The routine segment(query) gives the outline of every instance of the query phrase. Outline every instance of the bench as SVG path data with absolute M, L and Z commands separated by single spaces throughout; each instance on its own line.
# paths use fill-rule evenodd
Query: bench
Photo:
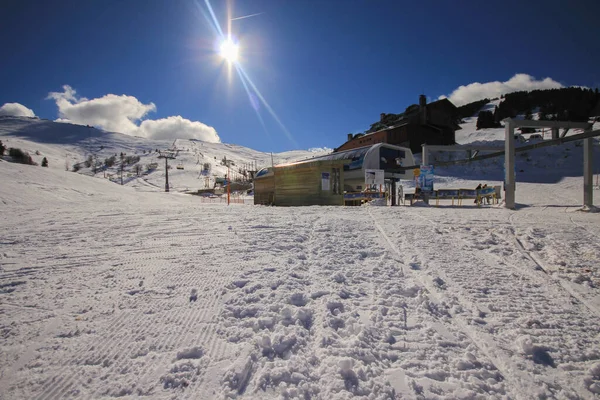
M 478 207 L 482 205 L 484 199 L 491 200 L 492 204 L 498 204 L 499 200 L 501 197 L 501 186 L 495 186 L 493 187 L 488 187 L 477 190 L 475 189 L 459 189 L 458 205 L 461 206 L 463 199 L 474 199 Z
M 464 199 L 471 199 L 476 200 L 476 204 L 480 207 L 484 199 L 491 199 L 493 204 L 497 204 L 501 196 L 501 186 L 495 186 L 493 187 L 487 187 L 479 190 L 473 189 L 440 189 L 432 191 L 423 191 L 417 194 L 405 194 L 403 204 L 406 205 L 406 201 L 410 201 L 411 206 L 415 201 L 422 200 L 428 204 L 430 200 L 436 199 L 436 206 L 439 206 L 439 200 L 452 200 L 452 204 L 454 207 L 454 201 L 457 200 L 457 205 L 461 206 Z
M 364 203 L 372 200 L 386 197 L 386 193 L 375 192 L 371 191 L 364 192 L 354 192 L 344 193 L 344 204 L 348 206 L 359 206 Z

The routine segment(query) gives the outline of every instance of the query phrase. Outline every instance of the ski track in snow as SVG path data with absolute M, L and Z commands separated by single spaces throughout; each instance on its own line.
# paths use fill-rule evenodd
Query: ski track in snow
M 415 257 L 421 267 L 430 270 L 432 282 L 440 278 L 444 286 L 441 293 L 458 293 L 459 315 L 468 309 L 475 317 L 467 317 L 473 337 L 480 340 L 480 347 L 493 352 L 500 361 L 497 365 L 509 381 L 511 388 L 524 389 L 513 393 L 516 397 L 526 398 L 537 392 L 536 388 L 541 387 L 557 396 L 587 397 L 591 394 L 584 387 L 589 359 L 598 359 L 598 337 L 591 333 L 600 331 L 596 316 L 597 309 L 590 306 L 568 286 L 559 284 L 542 273 L 535 271 L 535 265 L 522 265 L 529 257 L 524 257 L 521 249 L 508 241 L 502 242 L 502 230 L 506 237 L 512 230 L 504 228 L 479 227 L 475 224 L 465 225 L 459 221 L 440 224 L 427 219 L 426 223 L 413 230 L 423 237 L 421 241 L 409 234 L 402 236 L 410 243 L 424 243 L 415 247 L 420 250 Z M 523 364 L 521 350 L 513 344 L 531 338 L 537 345 L 525 350 L 527 358 L 533 358 L 535 365 Z M 565 373 L 538 366 L 546 360 L 550 363 L 563 363 Z M 456 254 L 451 247 L 457 247 L 458 241 L 461 245 L 461 259 L 458 263 L 443 254 Z M 486 279 L 472 279 L 484 270 Z M 512 288 L 517 285 L 523 289 L 518 293 Z M 462 231 L 468 235 L 455 235 L 456 230 Z M 426 238 L 430 232 L 439 238 Z M 572 302 L 570 296 L 578 298 L 580 302 Z M 407 253 L 407 246 L 402 246 L 402 252 Z M 528 373 L 513 373 L 523 369 Z M 474 252 L 464 252 L 471 247 Z M 501 302 L 497 293 L 504 297 Z
M 194 251 L 215 246 L 209 243 L 206 247 L 199 234 L 182 230 L 179 225 L 182 221 L 174 218 L 167 226 L 157 218 L 149 233 L 135 226 L 123 227 L 128 234 L 119 236 L 123 242 L 132 241 L 131 245 L 124 245 L 116 265 L 125 272 L 116 272 L 115 266 L 104 269 L 104 278 L 111 279 L 116 275 L 124 275 L 129 284 L 116 296 L 125 297 L 116 309 L 110 310 L 115 316 L 97 331 L 90 334 L 90 338 L 69 345 L 69 359 L 59 358 L 57 364 L 64 364 L 53 376 L 48 377 L 40 385 L 42 393 L 38 398 L 42 399 L 61 398 L 81 390 L 71 391 L 72 387 L 85 387 L 88 374 L 82 372 L 81 366 L 102 366 L 103 378 L 119 382 L 119 374 L 135 371 L 140 383 L 156 361 L 162 367 L 172 351 L 182 346 L 196 344 L 206 345 L 207 356 L 217 359 L 223 356 L 225 349 L 216 339 L 214 317 L 217 313 L 221 290 L 230 279 L 230 275 L 224 274 L 215 267 L 198 271 L 197 267 L 204 267 L 190 261 L 195 258 Z M 60 257 L 52 264 L 51 257 L 43 256 L 44 245 L 37 247 L 39 263 L 45 265 L 34 270 L 52 271 L 55 275 L 63 268 L 72 269 L 93 268 L 93 263 L 104 259 L 89 248 L 85 249 L 87 254 L 74 265 L 60 263 L 65 259 Z M 161 230 L 179 229 L 177 236 L 167 235 L 165 240 L 147 239 L 153 246 L 138 250 L 136 241 L 151 233 L 159 239 Z M 197 302 L 189 303 L 189 292 L 179 293 L 180 301 L 174 302 L 172 292 L 187 290 L 195 287 L 199 294 Z M 116 392 L 122 394 L 145 391 L 139 384 L 132 387 L 123 386 Z M 145 353 L 157 353 L 151 357 L 152 362 L 137 363 L 136 358 L 145 357 Z M 68 227 L 72 232 L 81 230 L 74 220 Z M 53 236 L 46 231 L 43 238 L 36 238 L 40 244 Z M 131 307 L 127 306 L 135 296 L 141 299 Z M 166 332 L 159 334 L 154 331 L 163 324 Z M 137 218 L 147 224 L 148 220 L 145 216 L 137 214 Z M 210 239 L 220 241 L 222 235 L 216 234 Z M 51 247 L 56 244 L 52 239 L 47 246 Z M 84 226 L 87 222 L 84 217 L 80 223 Z M 32 238 L 31 232 L 27 232 L 23 235 Z M 105 252 L 107 248 L 99 247 L 98 251 Z M 172 308 L 181 312 L 169 312 Z M 230 262 L 235 261 L 230 254 Z M 230 268 L 229 274 L 236 272 Z M 66 238 L 54 238 L 62 241 Z M 86 329 L 78 328 L 78 332 Z
M 176 191 L 162 193 L 163 176 L 157 171 L 125 187 L 64 171 L 65 144 L 41 144 L 5 134 L 10 144 L 48 154 L 53 170 L 0 162 L 0 197 L 3 219 L 0 240 L 0 399 L 137 398 L 168 399 L 256 398 L 265 399 L 347 399 L 357 397 L 372 399 L 494 399 L 521 398 L 592 399 L 600 395 L 600 214 L 579 213 L 581 177 L 557 176 L 550 184 L 518 183 L 519 210 L 511 211 L 498 207 L 316 207 L 284 208 L 213 204 L 176 192 L 197 183 L 201 157 L 211 161 L 219 175 L 226 169 L 216 161 L 224 156 L 244 162 L 258 158 L 270 164 L 268 155 L 232 145 L 178 141 L 185 164 L 185 171 L 171 170 Z M 69 125 L 55 125 L 70 135 L 83 129 L 94 139 L 67 149 L 83 158 L 87 150 L 104 143 L 106 156 L 125 149 L 133 151 L 164 146 L 114 134 L 104 134 Z M 476 172 L 484 176 L 495 168 L 495 163 L 444 170 L 435 185 L 473 188 L 479 183 L 458 178 Z M 531 162 L 563 163 L 577 151 L 575 144 L 568 150 L 555 150 Z M 30 122 L 11 118 L 1 123 L 3 132 Z M 307 157 L 307 151 L 277 154 L 280 161 Z M 479 138 L 503 137 L 502 129 L 473 134 Z M 571 161 L 569 174 L 581 172 Z M 156 156 L 147 154 L 144 163 Z
M 103 204 L 57 207 L 41 214 L 29 209 L 5 227 L 0 278 L 3 343 L 2 364 L 12 366 L 0 378 L 6 398 L 60 399 L 135 396 L 158 398 L 346 398 L 357 396 L 372 398 L 528 398 L 532 397 L 587 398 L 594 395 L 586 388 L 598 381 L 590 370 L 600 359 L 600 325 L 592 302 L 597 301 L 597 287 L 584 288 L 553 268 L 563 243 L 579 243 L 579 250 L 564 255 L 591 269 L 599 249 L 593 240 L 595 225 L 577 226 L 583 218 L 559 211 L 551 225 L 538 224 L 540 207 L 511 218 L 512 212 L 496 209 L 466 209 L 448 217 L 444 209 L 363 207 L 357 208 L 308 207 L 286 208 L 211 205 L 175 201 L 165 209 L 154 204 L 114 205 L 108 211 Z M 464 217 L 486 218 L 481 222 L 465 221 Z M 193 288 L 198 299 L 190 302 Z

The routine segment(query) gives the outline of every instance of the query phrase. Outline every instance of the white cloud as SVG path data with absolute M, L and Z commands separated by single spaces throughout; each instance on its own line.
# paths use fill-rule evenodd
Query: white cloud
M 166 118 L 155 120 L 145 120 L 140 124 L 137 135 L 153 139 L 170 139 L 174 138 L 197 139 L 204 141 L 219 143 L 220 139 L 216 131 L 213 127 L 208 126 L 201 122 L 188 120 L 179 116 L 171 116 Z
M 144 104 L 133 96 L 108 94 L 96 99 L 78 98 L 75 90 L 68 85 L 63 85 L 63 92 L 50 92 L 47 99 L 54 99 L 58 107 L 59 117 L 56 121 L 95 126 L 105 130 L 117 132 L 154 139 L 192 138 L 212 142 L 221 142 L 215 129 L 200 122 L 186 119 L 179 116 L 172 116 L 158 120 L 142 119 L 149 113 L 157 110 L 154 103 Z
M 542 80 L 536 80 L 533 76 L 526 74 L 516 74 L 506 82 L 495 81 L 483 83 L 475 82 L 464 86 L 460 86 L 456 89 L 448 96 L 439 96 L 439 99 L 448 98 L 455 106 L 460 106 L 468 103 L 486 98 L 494 98 L 509 93 L 519 91 L 528 91 L 546 89 L 562 88 L 563 85 L 548 77 Z
M 19 103 L 5 103 L 0 109 L 0 116 L 16 116 L 35 117 L 34 111 L 30 109 L 23 105 Z
M 54 99 L 58 107 L 59 115 L 60 119 L 66 119 L 76 124 L 97 126 L 109 131 L 112 131 L 135 135 L 138 128 L 136 122 L 142 118 L 150 111 L 156 111 L 156 107 L 153 103 L 147 104 L 143 104 L 133 96 L 108 94 L 102 97 L 89 100 L 85 98 L 76 98 L 76 91 L 66 84 L 63 87 L 64 92 L 53 92 L 49 93 L 48 98 Z

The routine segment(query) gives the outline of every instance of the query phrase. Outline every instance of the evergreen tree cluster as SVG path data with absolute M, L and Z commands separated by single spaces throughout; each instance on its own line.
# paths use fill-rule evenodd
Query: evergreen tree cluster
M 477 124 L 477 130 L 487 128 L 492 128 L 499 127 L 500 125 L 495 119 L 495 118 L 494 114 L 490 111 L 480 111 L 478 115 Z
M 533 119 L 533 110 L 538 109 L 540 114 L 540 120 L 558 120 L 580 122 L 586 122 L 595 108 L 600 102 L 600 94 L 598 89 L 590 89 L 570 87 L 568 88 L 514 92 L 503 96 L 503 100 L 495 110 L 493 114 L 495 123 L 499 123 L 502 119 L 524 114 L 526 119 Z M 459 117 L 464 118 L 472 115 L 489 101 L 485 99 L 459 107 Z M 485 114 L 483 123 L 478 121 L 478 127 L 489 127 L 489 116 Z
M 486 104 L 491 100 L 485 98 L 485 99 L 477 101 L 458 107 L 457 114 L 459 119 L 463 120 L 462 119 L 470 117 L 474 115 Z
M 540 119 L 557 120 L 564 120 L 580 122 L 586 122 L 595 105 L 600 101 L 600 95 L 597 90 L 570 87 L 572 88 L 568 88 L 545 90 L 537 90 L 530 92 L 519 92 L 507 94 L 503 102 L 499 106 L 499 118 L 501 119 L 514 116 L 525 113 L 529 110 L 539 107 Z
M 10 148 L 9 151 L 9 155 L 12 159 L 15 162 L 30 165 L 37 165 L 33 160 L 29 153 L 18 148 Z
M 124 163 L 127 165 L 129 165 L 137 163 L 140 161 L 140 157 L 136 155 L 132 156 L 125 156 L 122 158 Z
M 105 159 L 104 164 L 108 167 L 113 167 L 116 161 L 116 156 L 112 156 L 110 157 Z
M 395 124 L 395 122 L 404 114 L 387 113 L 389 114 L 383 114 L 379 121 L 375 122 L 376 123 L 371 124 L 370 128 L 364 133 L 370 133 L 378 131 L 386 128 Z

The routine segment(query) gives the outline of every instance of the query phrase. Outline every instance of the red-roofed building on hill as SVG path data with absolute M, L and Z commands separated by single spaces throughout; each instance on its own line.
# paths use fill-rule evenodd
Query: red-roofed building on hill
M 440 145 L 450 145 L 455 144 L 455 131 L 461 129 L 457 122 L 457 107 L 447 99 L 440 100 L 427 104 L 426 96 L 420 95 L 419 104 L 408 107 L 403 114 L 381 114 L 380 121 L 374 123 L 366 133 L 354 134 L 349 134 L 346 142 L 334 150 L 334 152 L 347 150 L 379 143 L 386 143 L 410 148 L 413 153 L 421 153 L 421 144 Z

